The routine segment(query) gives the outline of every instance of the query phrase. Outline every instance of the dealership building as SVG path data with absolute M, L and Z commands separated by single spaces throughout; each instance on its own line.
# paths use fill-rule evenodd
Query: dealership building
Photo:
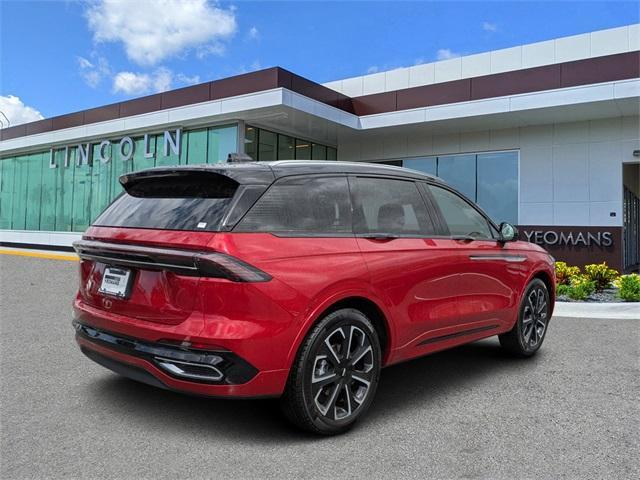
M 68 247 L 121 190 L 117 177 L 127 172 L 157 166 L 225 162 L 231 152 L 245 153 L 258 161 L 282 159 L 367 161 L 398 165 L 438 175 L 479 204 L 496 222 L 507 221 L 519 226 L 524 239 L 543 245 L 557 258 L 580 265 L 604 260 L 620 270 L 637 270 L 640 263 L 640 24 L 625 26 L 319 84 L 277 67 L 10 127 L 0 130 L 0 242 L 4 245 L 40 245 Z

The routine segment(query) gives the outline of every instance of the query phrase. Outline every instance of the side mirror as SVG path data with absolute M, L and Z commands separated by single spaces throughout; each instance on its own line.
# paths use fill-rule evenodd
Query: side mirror
M 506 222 L 500 223 L 500 242 L 518 241 L 519 235 L 517 228 Z

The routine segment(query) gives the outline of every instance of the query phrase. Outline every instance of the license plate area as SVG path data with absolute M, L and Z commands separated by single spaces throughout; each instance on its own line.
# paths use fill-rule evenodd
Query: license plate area
M 98 292 L 102 294 L 124 299 L 128 298 L 131 290 L 132 282 L 132 271 L 129 269 L 118 267 L 113 267 L 107 266 L 104 270 L 100 287 Z

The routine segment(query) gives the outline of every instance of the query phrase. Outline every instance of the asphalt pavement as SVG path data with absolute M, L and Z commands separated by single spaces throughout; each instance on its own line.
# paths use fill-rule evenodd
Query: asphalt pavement
M 640 439 L 640 320 L 623 319 L 554 318 L 541 352 L 531 360 L 517 360 L 504 355 L 493 338 L 385 369 L 373 407 L 356 428 L 341 437 L 319 438 L 295 431 L 281 419 L 276 400 L 237 401 L 196 398 L 168 392 L 121 378 L 84 358 L 74 343 L 71 322 L 71 301 L 77 285 L 77 262 L 0 255 L 0 479 L 108 478 L 113 479 L 296 478 L 350 479 L 409 478 L 538 478 L 639 478 Z

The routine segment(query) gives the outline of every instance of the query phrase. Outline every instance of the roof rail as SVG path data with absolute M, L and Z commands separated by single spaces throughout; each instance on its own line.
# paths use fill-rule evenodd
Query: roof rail
M 253 162 L 254 161 L 250 156 L 245 153 L 239 153 L 235 152 L 237 153 L 229 153 L 227 159 L 227 163 Z

